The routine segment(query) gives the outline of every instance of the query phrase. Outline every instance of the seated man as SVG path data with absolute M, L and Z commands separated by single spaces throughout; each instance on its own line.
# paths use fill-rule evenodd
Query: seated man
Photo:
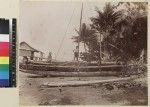
M 23 56 L 23 63 L 28 64 L 28 57 L 27 56 Z

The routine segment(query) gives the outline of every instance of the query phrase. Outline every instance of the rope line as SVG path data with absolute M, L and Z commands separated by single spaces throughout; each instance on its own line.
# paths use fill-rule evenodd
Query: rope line
M 73 16 L 74 14 L 75 9 L 74 7 L 73 12 L 70 18 L 69 22 L 67 26 L 67 28 L 65 32 L 61 42 L 57 52 L 55 58 L 56 61 L 58 55 L 63 43 L 65 38 L 70 24 Z

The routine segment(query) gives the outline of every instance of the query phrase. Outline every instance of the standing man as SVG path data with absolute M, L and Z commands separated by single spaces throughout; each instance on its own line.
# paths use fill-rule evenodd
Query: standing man
M 78 54 L 79 50 L 79 48 L 80 47 L 76 46 L 76 49 L 73 50 L 74 54 L 74 62 L 75 60 L 78 61 L 79 53 Z
M 52 53 L 50 51 L 48 57 L 47 61 L 50 63 L 52 62 Z

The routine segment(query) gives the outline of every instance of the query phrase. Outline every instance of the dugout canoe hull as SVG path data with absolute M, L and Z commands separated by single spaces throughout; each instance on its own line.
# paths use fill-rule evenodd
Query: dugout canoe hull
M 121 72 L 115 71 L 96 71 L 86 72 L 82 71 L 78 72 L 72 72 L 68 71 L 70 72 L 66 72 L 52 71 L 44 71 L 32 70 L 28 70 L 20 69 L 21 72 L 29 73 L 33 74 L 37 74 L 38 76 L 49 77 L 91 77 L 106 76 L 117 76 L 121 75 Z
M 31 70 L 46 71 L 52 71 L 67 72 L 75 72 L 79 70 L 80 71 L 86 72 L 97 71 L 121 71 L 123 67 L 124 67 L 126 66 L 120 65 L 110 65 L 100 66 L 102 67 L 98 66 L 80 66 L 78 69 L 78 66 L 59 66 L 43 65 L 27 64 L 28 65 L 24 64 L 20 64 L 19 67 L 21 69 Z
M 97 76 L 118 76 L 122 74 L 122 72 L 121 72 L 123 67 L 125 66 L 122 65 L 114 65 L 100 66 L 102 67 L 96 66 L 81 66 L 78 71 L 78 67 L 76 66 L 59 66 L 43 65 L 27 64 L 28 65 L 22 64 L 20 64 L 19 67 L 20 67 L 20 71 L 28 73 L 41 75 L 55 77 L 80 77 Z

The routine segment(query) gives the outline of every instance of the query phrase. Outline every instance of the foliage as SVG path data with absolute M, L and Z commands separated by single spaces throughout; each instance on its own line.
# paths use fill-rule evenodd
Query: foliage
M 101 45 L 102 49 L 102 53 L 107 54 L 109 54 L 110 58 L 110 59 L 126 61 L 139 58 L 142 50 L 147 50 L 147 2 L 120 2 L 116 5 L 113 5 L 109 3 L 106 4 L 103 10 L 99 10 L 96 6 L 96 10 L 97 16 L 92 17 L 90 18 L 92 23 L 90 26 L 89 25 L 84 23 L 81 30 L 81 36 L 79 32 L 80 31 L 77 31 L 78 35 L 73 37 L 74 41 L 76 42 L 78 41 L 84 43 L 85 51 L 86 52 L 81 53 L 81 59 L 85 61 L 95 61 L 99 60 L 100 47 L 99 44 L 98 36 L 101 35 L 102 37 Z M 123 5 L 124 8 L 120 9 Z

